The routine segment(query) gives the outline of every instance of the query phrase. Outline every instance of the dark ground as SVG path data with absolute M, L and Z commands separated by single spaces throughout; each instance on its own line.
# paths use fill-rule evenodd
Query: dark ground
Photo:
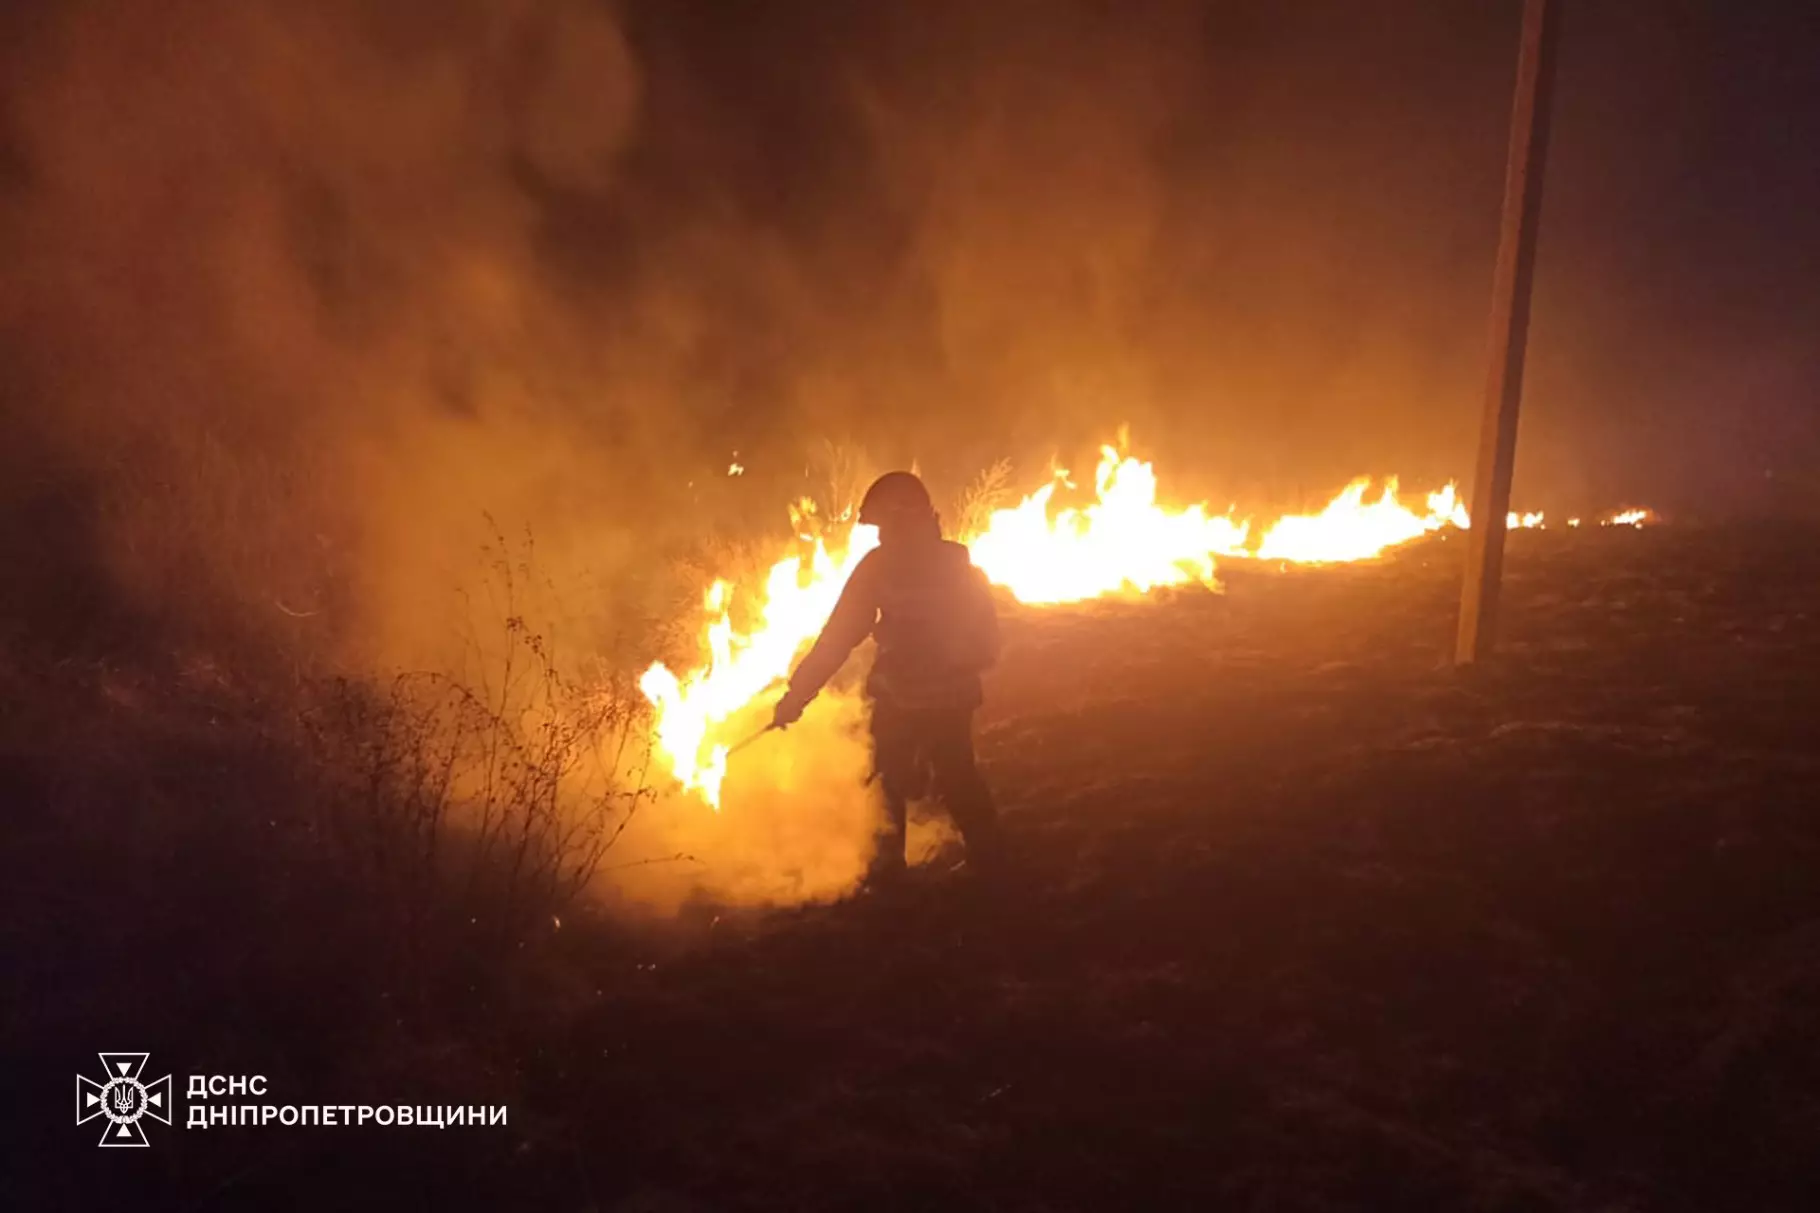
M 1513 536 L 1504 644 L 1495 663 L 1465 675 L 1446 668 L 1461 543 L 1432 542 L 1376 566 L 1285 572 L 1228 566 L 1229 594 L 1019 615 L 983 724 L 982 748 L 1022 864 L 1007 887 L 981 891 L 959 876 L 927 874 L 900 900 L 697 920 L 647 936 L 572 923 L 510 993 L 475 1009 L 448 999 L 437 1027 L 355 1042 L 311 1035 L 312 1016 L 370 997 L 365 976 L 330 959 L 301 970 L 242 948 L 180 996 L 165 970 L 206 949 L 178 930 L 143 960 L 122 934 L 116 993 L 61 1016 L 66 987 L 100 988 L 93 971 L 37 956 L 15 920 L 9 945 L 28 958 L 11 987 L 13 1142 L 34 1151 L 13 1207 L 93 1207 L 98 1187 L 140 1207 L 467 1207 L 549 1209 L 1217 1209 L 1800 1210 L 1820 1208 L 1820 789 L 1820 534 L 1808 528 L 1664 529 Z M 152 1048 L 154 1071 L 269 1073 L 282 1102 L 341 1101 L 350 1056 L 385 1059 L 369 1076 L 375 1100 L 511 1103 L 509 1130 L 153 1130 L 154 1149 L 122 1158 L 67 1122 L 69 1070 L 90 1067 L 95 1048 Z M 272 963 L 289 1015 L 219 984 Z M 235 903 L 222 899 L 190 921 L 234 939 Z M 187 894 L 142 888 L 116 910 Z

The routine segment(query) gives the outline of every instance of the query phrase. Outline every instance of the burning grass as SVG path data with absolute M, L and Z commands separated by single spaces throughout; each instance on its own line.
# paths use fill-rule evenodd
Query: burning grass
M 974 560 L 1011 599 L 1027 605 L 1047 606 L 1189 585 L 1219 589 L 1215 560 L 1310 565 L 1366 561 L 1426 535 L 1471 525 L 1452 483 L 1428 495 L 1420 508 L 1403 503 L 1394 477 L 1369 501 L 1370 480 L 1355 480 L 1315 514 L 1282 516 L 1265 526 L 1200 503 L 1178 508 L 1162 503 L 1154 466 L 1123 452 L 1129 440 L 1121 431 L 1117 446 L 1103 446 L 1090 493 L 1063 470 L 1012 506 L 1010 464 L 1002 462 L 982 473 L 961 495 L 950 531 L 970 546 Z M 872 529 L 854 524 L 852 505 L 863 461 L 831 448 L 827 458 L 835 505 L 821 508 L 807 498 L 790 508 L 796 549 L 755 571 L 750 558 L 720 567 L 700 597 L 700 639 L 692 664 L 679 673 L 661 661 L 649 667 L 639 684 L 655 709 L 656 743 L 677 786 L 719 812 L 731 748 L 764 722 L 764 698 L 779 689 L 795 658 L 825 622 L 851 570 L 878 541 Z M 1511 529 L 1541 528 L 1542 513 L 1510 514 Z M 1648 511 L 1632 511 L 1603 520 L 1609 524 L 1640 525 Z

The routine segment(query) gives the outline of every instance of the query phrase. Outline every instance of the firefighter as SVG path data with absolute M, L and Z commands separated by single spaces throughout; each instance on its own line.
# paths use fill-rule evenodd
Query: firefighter
M 854 648 L 871 635 L 878 649 L 864 692 L 871 702 L 870 729 L 874 753 L 874 776 L 882 786 L 886 817 L 866 883 L 875 887 L 891 883 L 906 871 L 906 802 L 923 794 L 928 775 L 964 840 L 970 869 L 991 870 L 1001 857 L 995 805 L 976 764 L 972 733 L 973 715 L 982 702 L 981 674 L 997 660 L 1000 639 L 990 586 L 963 544 L 942 539 L 939 519 L 925 486 L 915 474 L 896 470 L 878 478 L 861 500 L 859 523 L 878 527 L 879 545 L 856 566 L 817 641 L 798 666 L 774 712 L 773 726 L 793 724 Z

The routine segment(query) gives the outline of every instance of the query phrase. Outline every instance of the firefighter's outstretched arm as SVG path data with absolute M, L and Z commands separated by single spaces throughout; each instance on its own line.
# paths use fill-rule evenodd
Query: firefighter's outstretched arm
M 813 646 L 792 675 L 787 690 L 774 711 L 773 727 L 783 727 L 799 719 L 807 705 L 840 668 L 852 651 L 871 634 L 878 617 L 878 603 L 874 585 L 875 573 L 869 557 L 860 562 L 846 584 L 829 619 Z

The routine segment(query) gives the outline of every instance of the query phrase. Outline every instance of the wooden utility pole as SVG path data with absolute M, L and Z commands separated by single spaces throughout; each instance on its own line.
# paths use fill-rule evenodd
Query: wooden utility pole
M 1456 662 L 1467 665 L 1488 654 L 1494 639 L 1523 375 L 1554 71 L 1558 0 L 1525 0 L 1516 87 L 1514 96 L 1500 240 L 1493 285 L 1488 370 L 1479 456 L 1471 501 L 1467 560 L 1458 626 Z

